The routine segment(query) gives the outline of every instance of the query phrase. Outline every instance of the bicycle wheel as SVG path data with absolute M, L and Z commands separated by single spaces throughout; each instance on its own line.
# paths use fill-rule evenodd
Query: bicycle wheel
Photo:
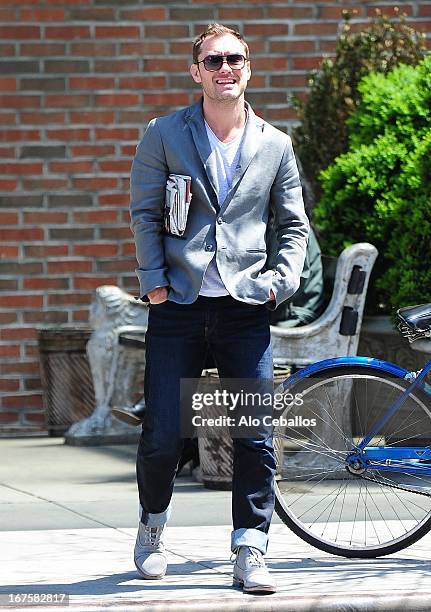
M 288 422 L 275 427 L 274 436 L 278 450 L 280 478 L 276 486 L 276 511 L 285 524 L 302 539 L 319 549 L 333 554 L 349 557 L 373 558 L 398 551 L 415 542 L 431 529 L 431 476 L 424 473 L 413 474 L 366 469 L 360 474 L 350 474 L 346 468 L 346 456 L 371 428 L 408 385 L 406 381 L 379 370 L 353 366 L 326 369 L 300 380 L 287 391 L 290 405 L 279 412 L 275 409 L 275 418 L 284 417 Z M 416 446 L 428 448 L 431 442 L 431 403 L 429 394 L 418 388 L 366 446 Z M 413 461 L 419 469 L 430 468 L 430 462 Z

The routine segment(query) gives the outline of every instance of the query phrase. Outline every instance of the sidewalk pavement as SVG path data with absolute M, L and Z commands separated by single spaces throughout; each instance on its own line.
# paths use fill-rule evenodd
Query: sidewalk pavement
M 10 594 L 22 594 L 14 609 L 67 610 L 65 606 L 52 605 L 34 608 L 24 604 L 30 600 L 29 594 L 64 593 L 69 595 L 69 609 L 75 611 L 118 609 L 122 611 L 216 611 L 273 610 L 321 612 L 348 610 L 397 610 L 420 611 L 431 610 L 430 534 L 415 545 L 399 553 L 376 560 L 350 560 L 328 555 L 312 548 L 295 536 L 275 517 L 271 529 L 267 563 L 277 579 L 278 591 L 275 595 L 252 596 L 232 587 L 230 555 L 230 492 L 210 491 L 187 476 L 176 480 L 173 512 L 166 543 L 169 554 L 168 575 L 161 581 L 144 581 L 137 578 L 132 556 L 136 530 L 138 509 L 134 470 L 135 446 L 77 447 L 64 446 L 61 438 L 22 438 L 18 439 L 1 439 L 0 492 L 0 610 L 9 609 Z

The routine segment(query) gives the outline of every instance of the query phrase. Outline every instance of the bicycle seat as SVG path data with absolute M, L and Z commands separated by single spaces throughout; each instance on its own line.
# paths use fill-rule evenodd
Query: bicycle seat
M 419 305 L 402 308 L 397 311 L 397 317 L 406 325 L 410 328 L 419 331 L 423 331 L 423 332 L 431 330 L 431 303 Z

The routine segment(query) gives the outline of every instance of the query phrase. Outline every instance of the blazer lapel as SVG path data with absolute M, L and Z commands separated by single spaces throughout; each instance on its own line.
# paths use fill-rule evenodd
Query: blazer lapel
M 244 133 L 239 162 L 232 181 L 231 189 L 234 189 L 243 176 L 257 151 L 261 143 L 261 138 L 265 122 L 256 116 L 248 103 L 246 103 L 248 111 L 248 118 Z
M 229 204 L 238 184 L 242 179 L 252 160 L 261 145 L 261 141 L 264 128 L 264 121 L 255 115 L 250 105 L 246 102 L 248 113 L 248 117 L 241 146 L 240 158 L 232 181 L 231 187 L 222 206 L 223 210 Z
M 255 155 L 261 143 L 261 139 L 264 128 L 264 121 L 255 115 L 250 105 L 246 102 L 248 117 L 241 146 L 240 158 L 233 178 L 231 187 L 221 207 L 222 211 L 228 205 L 237 186 L 241 180 Z M 211 186 L 217 198 L 217 186 L 216 169 L 212 160 L 212 150 L 207 136 L 202 109 L 202 97 L 197 103 L 189 107 L 189 111 L 185 118 L 190 128 L 195 146 L 199 155 Z
M 185 116 L 191 131 L 194 143 L 199 155 L 212 188 L 216 196 L 217 195 L 216 184 L 217 186 L 216 169 L 213 164 L 211 156 L 212 151 L 210 145 L 207 135 L 202 110 L 202 99 L 189 108 L 190 112 Z

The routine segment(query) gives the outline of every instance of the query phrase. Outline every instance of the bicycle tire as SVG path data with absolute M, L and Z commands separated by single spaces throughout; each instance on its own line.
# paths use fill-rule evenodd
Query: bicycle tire
M 431 476 L 423 474 L 415 477 L 378 470 L 358 475 L 349 474 L 345 466 L 345 458 L 350 448 L 359 441 L 393 401 L 408 386 L 408 382 L 385 371 L 359 366 L 333 367 L 316 372 L 298 381 L 283 393 L 290 393 L 291 403 L 300 394 L 304 404 L 295 403 L 277 414 L 291 420 L 302 416 L 302 420 L 289 425 L 281 425 L 274 430 L 275 445 L 284 447 L 278 453 L 280 478 L 276 484 L 275 510 L 281 519 L 296 535 L 316 548 L 329 553 L 350 558 L 374 558 L 399 551 L 414 543 L 431 530 Z M 368 446 L 379 445 L 383 440 L 385 446 L 430 446 L 431 439 L 431 395 L 418 388 Z M 316 426 L 303 426 L 306 416 L 316 418 Z M 407 481 L 409 490 L 404 490 Z

